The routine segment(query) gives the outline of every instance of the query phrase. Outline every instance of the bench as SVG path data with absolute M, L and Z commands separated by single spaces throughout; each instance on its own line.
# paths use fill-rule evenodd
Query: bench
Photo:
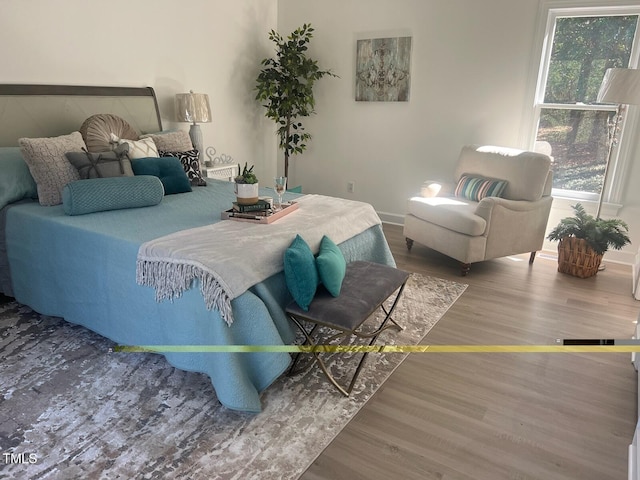
M 324 346 L 319 344 L 320 330 L 331 332 L 324 340 L 324 345 L 337 340 L 346 341 L 354 337 L 370 339 L 369 346 L 373 345 L 381 333 L 390 328 L 403 329 L 391 316 L 399 301 L 409 276 L 408 273 L 393 267 L 365 261 L 356 261 L 348 264 L 340 293 L 337 297 L 333 297 L 320 285 L 307 311 L 305 311 L 292 301 L 285 309 L 288 316 L 299 329 L 305 338 L 304 345 L 311 345 L 313 357 L 329 381 L 345 396 L 349 396 L 365 361 L 368 352 L 364 352 L 349 384 L 346 388 L 342 386 L 329 370 L 320 355 Z M 378 308 L 382 308 L 385 315 L 384 320 L 371 331 L 365 331 L 362 327 Z M 292 375 L 304 370 L 314 362 L 309 362 L 301 368 L 295 369 L 302 352 L 298 352 L 288 373 Z M 392 304 L 388 311 L 384 304 L 397 291 Z

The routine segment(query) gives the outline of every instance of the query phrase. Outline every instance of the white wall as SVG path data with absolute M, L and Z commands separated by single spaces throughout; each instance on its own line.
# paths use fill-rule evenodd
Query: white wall
M 317 29 L 309 51 L 323 68 L 330 68 L 342 78 L 323 78 L 317 86 L 317 115 L 306 121 L 307 129 L 314 137 L 305 153 L 294 158 L 291 176 L 294 183 L 303 185 L 305 190 L 371 202 L 383 219 L 401 223 L 407 197 L 415 193 L 424 179 L 444 177 L 451 172 L 460 147 L 465 143 L 494 144 L 524 148 L 530 128 L 527 112 L 532 104 L 539 57 L 539 47 L 535 42 L 541 0 L 326 0 L 279 0 L 278 25 L 280 33 L 287 34 L 304 23 L 310 23 Z M 408 103 L 367 103 L 354 101 L 354 73 L 356 42 L 358 38 L 394 36 L 399 34 L 413 36 L 411 97 Z M 630 262 L 640 242 L 640 165 L 632 165 L 618 215 L 630 224 L 632 237 L 637 243 L 620 252 L 609 252 L 608 259 Z M 558 202 L 550 221 L 552 227 L 561 217 L 573 214 L 567 202 Z M 347 181 L 355 180 L 355 193 L 347 193 Z M 555 249 L 557 244 L 547 243 L 546 248 Z
M 316 191 L 371 202 L 379 212 L 394 214 L 400 219 L 405 209 L 406 198 L 418 190 L 426 176 L 439 177 L 451 172 L 461 145 L 472 142 L 517 145 L 520 133 L 520 119 L 529 70 L 529 58 L 538 4 L 538 0 L 446 0 L 375 0 L 327 0 L 320 2 L 309 0 L 279 0 L 278 25 L 281 33 L 286 34 L 308 21 L 317 29 L 309 51 L 322 67 L 332 69 L 340 78 L 325 78 L 318 82 L 316 115 L 305 122 L 314 137 L 305 153 L 293 159 L 293 178 L 308 191 Z M 410 101 L 394 103 L 358 102 L 354 100 L 354 71 L 356 42 L 358 38 L 393 36 L 399 33 L 412 36 L 412 73 Z M 347 180 L 355 181 L 355 194 L 347 194 Z
M 96 2 L 83 0 L 50 1 L 46 0 L 3 0 L 0 13 L 1 83 L 24 83 L 121 86 L 150 86 L 156 89 L 164 127 L 188 130 L 188 124 L 173 123 L 175 94 L 192 90 L 210 95 L 213 123 L 202 124 L 205 146 L 214 146 L 218 153 L 226 153 L 239 162 L 255 163 L 258 175 L 266 178 L 274 176 L 277 151 L 275 137 L 252 91 L 262 58 L 272 54 L 266 33 L 277 25 L 277 0 L 149 0 Z
M 205 143 L 241 162 L 255 163 L 259 177 L 266 180 L 282 169 L 282 156 L 277 147 L 274 125 L 264 117 L 264 111 L 254 100 L 253 87 L 262 59 L 274 51 L 266 33 L 276 26 L 283 35 L 309 21 L 316 29 L 310 52 L 324 68 L 331 68 L 340 78 L 323 78 L 316 87 L 317 115 L 304 122 L 314 137 L 304 155 L 293 157 L 290 185 L 302 184 L 306 192 L 328 194 L 371 202 L 385 220 L 402 222 L 406 198 L 416 192 L 423 179 L 442 177 L 450 172 L 462 143 L 485 143 L 521 147 L 528 127 L 525 111 L 531 103 L 531 79 L 536 73 L 538 54 L 535 37 L 540 0 L 185 0 L 115 0 L 108 2 L 29 0 L 3 0 L 0 15 L 0 83 L 18 83 L 152 86 L 156 90 L 165 127 L 189 129 L 187 125 L 172 123 L 174 94 L 192 89 L 210 95 L 214 121 L 202 126 Z M 354 68 L 356 39 L 400 34 L 413 36 L 411 101 L 404 103 L 367 103 L 354 101 Z M 634 244 L 623 251 L 606 254 L 613 259 L 630 262 L 640 242 L 640 164 L 634 162 L 627 175 L 619 216 L 629 223 Z M 553 212 L 552 223 L 572 212 L 566 207 Z M 355 181 L 355 193 L 347 193 L 347 181 Z

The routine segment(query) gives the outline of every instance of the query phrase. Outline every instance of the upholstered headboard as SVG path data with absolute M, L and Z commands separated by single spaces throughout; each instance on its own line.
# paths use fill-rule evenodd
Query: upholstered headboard
M 0 173 L 0 192 L 4 193 L 0 197 L 0 294 L 13 295 L 12 291 L 5 245 L 4 220 L 10 205 L 5 204 L 20 201 L 32 201 L 36 193 L 36 185 L 24 163 L 20 152 L 18 138 L 32 138 L 55 137 L 78 131 L 86 119 L 97 114 L 113 114 L 125 120 L 140 133 L 150 133 L 162 131 L 162 126 L 154 90 L 150 87 L 137 88 L 117 87 L 0 84 L 0 147 L 15 147 L 4 149 L 1 163 L 4 169 Z
M 79 130 L 85 119 L 95 114 L 109 113 L 123 118 L 142 134 L 162 131 L 162 126 L 155 93 L 151 87 L 118 87 L 4 84 L 0 86 L 0 146 L 18 146 L 18 138 L 27 137 L 33 138 L 59 136 Z

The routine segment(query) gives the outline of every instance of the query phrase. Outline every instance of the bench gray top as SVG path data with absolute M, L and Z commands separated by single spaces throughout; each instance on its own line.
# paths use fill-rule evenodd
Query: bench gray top
M 390 266 L 364 261 L 356 261 L 348 264 L 339 297 L 332 297 L 324 287 L 320 286 L 307 312 L 302 309 L 294 302 L 290 302 L 285 311 L 297 318 L 347 331 L 352 331 L 358 328 L 386 300 L 408 280 L 409 273 Z

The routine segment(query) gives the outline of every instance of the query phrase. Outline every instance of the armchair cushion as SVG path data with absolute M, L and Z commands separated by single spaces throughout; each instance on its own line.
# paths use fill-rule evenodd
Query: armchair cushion
M 485 231 L 487 226 L 487 221 L 475 213 L 479 203 L 448 197 L 434 197 L 430 198 L 414 197 L 408 201 L 408 213 L 413 215 L 418 218 L 425 221 L 465 235 L 474 236 L 482 235 Z

